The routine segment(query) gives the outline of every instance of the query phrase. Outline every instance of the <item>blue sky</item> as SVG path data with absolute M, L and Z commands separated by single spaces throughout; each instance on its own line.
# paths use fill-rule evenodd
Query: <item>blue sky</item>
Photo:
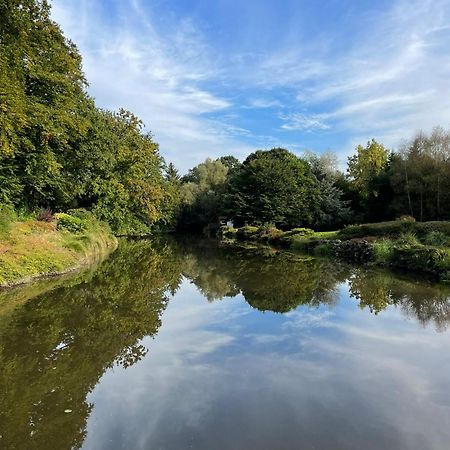
M 343 163 L 355 146 L 373 137 L 394 148 L 419 129 L 429 130 L 435 125 L 450 126 L 450 0 L 376 0 L 325 0 L 321 1 L 289 0 L 53 0 L 53 17 L 81 51 L 90 92 L 100 106 L 115 110 L 123 106 L 141 117 L 160 145 L 162 155 L 169 161 L 173 161 L 183 172 L 208 157 L 232 154 L 242 159 L 254 149 L 282 146 L 300 154 L 306 149 L 321 152 L 332 149 Z

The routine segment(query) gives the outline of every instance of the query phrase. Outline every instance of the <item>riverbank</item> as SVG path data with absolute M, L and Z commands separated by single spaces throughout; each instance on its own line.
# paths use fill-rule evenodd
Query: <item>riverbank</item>
M 450 281 L 450 222 L 417 222 L 410 220 L 397 220 L 397 221 L 349 226 L 339 231 L 318 232 L 305 228 L 298 228 L 288 231 L 282 231 L 270 226 L 256 227 L 246 226 L 238 229 L 226 228 L 222 230 L 223 239 L 235 239 L 241 241 L 253 241 L 290 249 L 308 252 L 317 255 L 334 257 L 352 262 L 404 269 L 408 271 L 425 273 L 431 275 L 441 281 Z
M 112 233 L 108 225 L 99 221 L 91 213 L 81 210 L 75 210 L 68 214 L 49 214 L 40 220 L 33 218 L 20 219 L 3 214 L 0 221 L 0 287 L 9 287 L 25 283 L 40 278 L 58 275 L 76 271 L 95 262 L 103 257 L 117 246 L 117 239 Z

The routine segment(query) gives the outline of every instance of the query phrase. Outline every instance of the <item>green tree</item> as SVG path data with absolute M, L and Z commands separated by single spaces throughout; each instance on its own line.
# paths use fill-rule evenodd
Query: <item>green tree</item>
M 261 224 L 272 223 L 281 228 L 309 225 L 313 224 L 320 202 L 318 183 L 310 168 L 308 162 L 280 147 L 267 151 L 260 150 L 248 156 L 235 176 L 231 178 L 230 183 L 231 208 L 230 213 L 237 223 Z
M 356 190 L 358 190 L 363 199 L 378 195 L 378 191 L 374 189 L 373 182 L 386 168 L 389 160 L 389 151 L 382 145 L 373 139 L 367 143 L 366 147 L 359 145 L 356 148 L 356 154 L 348 158 L 348 174 Z
M 224 211 L 225 197 L 228 169 L 221 161 L 208 158 L 203 162 L 191 169 L 187 175 L 182 178 L 184 182 L 181 187 L 181 192 L 182 212 L 179 223 L 179 228 L 200 231 L 209 225 L 213 224 L 217 225 Z

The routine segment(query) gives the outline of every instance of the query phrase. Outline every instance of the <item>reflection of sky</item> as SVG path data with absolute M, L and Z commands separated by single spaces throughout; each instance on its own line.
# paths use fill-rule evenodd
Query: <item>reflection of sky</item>
M 180 448 L 229 449 L 399 449 L 448 449 L 450 441 L 450 396 L 447 380 L 450 374 L 449 333 L 436 333 L 433 327 L 424 328 L 415 321 L 405 320 L 400 311 L 392 307 L 375 316 L 367 310 L 360 310 L 355 300 L 349 299 L 345 285 L 340 286 L 340 301 L 333 307 L 301 308 L 283 315 L 253 310 L 241 296 L 208 303 L 191 283 L 185 282 L 164 313 L 162 326 L 155 339 L 145 338 L 143 344 L 151 350 L 144 359 L 128 369 L 116 368 L 107 372 L 87 400 L 95 404 L 88 425 L 88 433 L 84 449 L 176 449 Z

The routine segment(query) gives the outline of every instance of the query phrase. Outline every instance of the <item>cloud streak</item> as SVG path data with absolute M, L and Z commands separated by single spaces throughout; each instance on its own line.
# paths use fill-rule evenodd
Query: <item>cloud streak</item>
M 428 129 L 437 124 L 450 125 L 450 59 L 447 54 L 450 42 L 450 0 L 418 1 L 394 0 L 369 9 L 341 2 L 336 10 L 325 13 L 322 7 L 309 8 L 307 2 L 286 0 L 276 9 L 260 8 L 258 2 L 251 0 L 246 5 L 246 28 L 228 21 L 225 25 L 209 10 L 198 13 L 198 2 L 191 0 L 188 8 L 182 9 L 180 3 L 168 0 L 162 5 L 135 0 L 101 2 L 53 0 L 53 17 L 80 48 L 91 92 L 100 106 L 112 109 L 126 107 L 140 116 L 160 144 L 163 156 L 177 164 L 183 171 L 207 157 L 230 153 L 242 158 L 253 149 L 283 144 L 292 149 L 309 147 L 319 151 L 330 148 L 344 155 L 351 153 L 355 144 L 374 137 L 393 147 L 420 128 Z M 281 32 L 275 25 L 280 19 L 276 14 L 284 15 L 285 25 Z M 234 17 L 228 7 L 218 15 Z M 296 12 L 288 19 L 284 13 L 290 8 Z M 326 18 L 334 14 L 335 26 Z M 262 36 L 261 24 L 267 25 Z

